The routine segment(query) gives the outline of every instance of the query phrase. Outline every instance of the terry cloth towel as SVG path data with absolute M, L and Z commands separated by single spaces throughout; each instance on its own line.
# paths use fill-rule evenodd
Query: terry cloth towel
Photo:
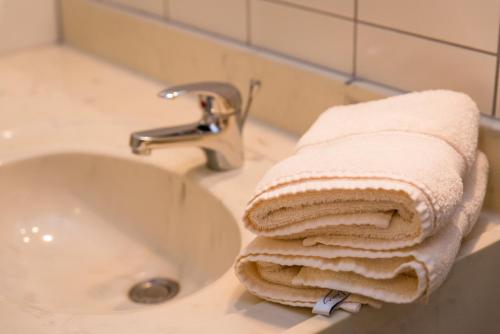
M 394 249 L 416 245 L 436 233 L 451 221 L 464 196 L 464 181 L 475 162 L 477 145 L 479 112 L 475 103 L 465 94 L 443 90 L 435 90 L 407 94 L 376 101 L 332 108 L 324 112 L 299 142 L 295 153 L 270 169 L 258 185 L 255 195 L 248 204 L 244 217 L 245 227 L 260 236 L 288 239 L 303 239 L 303 244 L 308 246 L 320 243 L 361 249 L 380 250 Z
M 282 240 L 263 237 L 256 237 L 242 252 L 237 260 L 235 267 L 237 275 L 251 293 L 271 301 L 296 306 L 313 307 L 317 300 L 324 296 L 332 289 L 352 293 L 339 307 L 352 312 L 357 311 L 362 303 L 378 306 L 380 301 L 396 303 L 410 303 L 433 292 L 445 279 L 456 257 L 462 239 L 471 229 L 479 215 L 486 188 L 488 164 L 483 153 L 479 153 L 466 179 L 464 192 L 461 203 L 456 206 L 454 212 L 440 231 L 420 244 L 395 250 L 369 250 L 331 245 L 330 240 L 318 238 L 304 246 L 302 240 Z

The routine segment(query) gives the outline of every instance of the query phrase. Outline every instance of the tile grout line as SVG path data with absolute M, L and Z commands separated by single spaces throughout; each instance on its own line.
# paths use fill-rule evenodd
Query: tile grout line
M 261 52 L 268 55 L 278 57 L 284 60 L 293 62 L 299 65 L 307 66 L 307 67 L 325 72 L 329 74 L 334 75 L 340 76 L 344 78 L 344 81 L 349 81 L 350 77 L 351 79 L 350 73 L 339 70 L 335 68 L 330 67 L 299 58 L 295 56 L 278 51 L 261 46 L 257 45 L 251 45 L 250 48 L 251 50 Z
M 497 52 L 488 51 L 471 47 L 464 45 L 439 39 L 402 30 L 395 28 L 390 27 L 358 19 L 358 23 L 368 26 L 380 29 L 418 38 L 437 43 L 455 47 L 484 54 L 492 56 L 497 56 Z
M 361 20 L 357 17 L 355 19 L 344 16 L 307 7 L 299 5 L 288 3 L 283 0 L 258 0 L 264 2 L 277 4 L 286 7 L 294 8 L 335 18 L 353 22 L 358 26 L 361 24 L 372 27 L 401 34 L 434 42 L 475 52 L 496 57 L 499 51 L 495 52 L 485 50 L 472 47 L 427 36 L 382 25 Z M 138 11 L 128 6 L 120 5 L 112 3 L 111 6 L 129 10 L 150 17 L 155 17 L 152 15 Z M 247 17 L 251 16 L 249 12 L 249 8 L 247 5 Z M 209 32 L 209 31 L 199 28 L 197 30 Z M 190 24 L 185 23 L 185 25 L 190 26 Z M 251 45 L 248 42 L 244 44 Z M 255 0 L 247 0 L 251 2 Z M 172 21 L 170 17 L 168 21 Z M 354 2 L 357 3 L 357 0 Z
M 356 83 L 361 84 L 367 84 L 375 86 L 377 86 L 382 89 L 391 91 L 392 93 L 397 94 L 404 94 L 410 92 L 410 91 L 394 86 L 377 81 L 365 78 L 359 77 L 356 78 L 356 79 L 351 82 L 347 83 L 350 84 Z
M 285 7 L 293 8 L 302 10 L 307 12 L 314 13 L 321 15 L 323 15 L 335 18 L 349 21 L 353 21 L 353 18 L 346 16 L 334 13 L 321 10 L 305 6 L 287 2 L 282 0 L 259 0 L 269 3 L 271 3 Z
M 252 0 L 246 0 L 246 43 L 249 47 L 250 46 L 252 45 L 251 34 L 251 28 L 252 30 L 251 21 L 251 1 L 254 1 Z
M 62 1 L 60 0 L 54 3 L 55 8 L 56 26 L 56 40 L 58 44 L 63 44 L 64 42 L 64 31 L 63 26 L 62 5 Z
M 170 11 L 169 0 L 163 0 L 162 5 L 163 3 L 163 16 L 166 21 L 170 21 Z
M 305 6 L 289 3 L 283 0 L 259 0 L 265 2 L 272 3 L 292 8 L 300 9 L 305 11 L 328 16 L 335 18 L 352 21 L 356 24 L 362 24 L 394 32 L 439 43 L 460 48 L 485 54 L 495 56 L 498 54 L 495 52 L 489 51 L 473 47 L 436 38 L 391 27 L 374 23 L 368 21 L 360 20 L 357 16 L 353 18 L 341 15 L 312 8 Z M 358 1 L 355 0 L 355 15 L 357 15 L 357 5 Z
M 500 54 L 500 24 L 499 24 L 497 40 L 497 54 L 495 71 L 494 88 L 493 97 L 492 110 L 492 114 L 494 117 L 497 116 L 497 106 L 498 88 L 499 84 L 498 79 L 499 81 L 500 60 L 499 56 Z
M 352 80 L 356 80 L 357 76 L 357 54 L 358 32 L 358 0 L 354 0 L 354 16 L 353 37 L 353 53 L 352 62 L 353 60 L 352 69 Z
M 344 72 L 340 70 L 302 59 L 298 57 L 260 46 L 251 44 L 250 45 L 245 41 L 239 40 L 201 28 L 192 25 L 188 23 L 181 22 L 170 19 L 171 20 L 163 20 L 164 23 L 187 32 L 198 34 L 206 38 L 209 38 L 238 47 L 242 47 L 251 52 L 260 52 L 266 55 L 281 58 L 286 61 L 290 61 L 297 64 L 299 66 L 305 66 L 315 70 L 318 70 L 330 75 L 340 76 L 348 79 L 350 77 L 350 73 Z M 142 15 L 144 13 L 137 13 L 132 8 L 131 12 Z M 157 18 L 153 16 L 149 17 L 153 19 Z

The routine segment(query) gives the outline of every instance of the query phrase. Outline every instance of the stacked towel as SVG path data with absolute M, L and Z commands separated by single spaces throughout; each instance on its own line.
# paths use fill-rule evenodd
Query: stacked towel
M 245 226 L 259 236 L 240 254 L 236 264 L 236 274 L 251 292 L 265 299 L 285 304 L 311 307 L 331 289 L 351 293 L 341 306 L 344 310 L 357 311 L 362 303 L 378 306 L 380 302 L 409 303 L 428 295 L 442 283 L 451 269 L 462 239 L 471 229 L 478 217 L 486 189 L 488 164 L 484 155 L 477 150 L 479 112 L 474 102 L 467 95 L 449 91 L 438 90 L 408 94 L 377 101 L 332 108 L 324 112 L 299 142 L 295 153 L 269 170 L 257 187 L 255 196 L 250 200 L 244 216 Z

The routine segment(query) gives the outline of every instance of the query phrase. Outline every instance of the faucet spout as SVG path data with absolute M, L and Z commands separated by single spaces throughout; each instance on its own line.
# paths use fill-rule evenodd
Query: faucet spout
M 130 146 L 133 153 L 140 155 L 147 155 L 151 154 L 152 149 L 160 148 L 168 145 L 170 147 L 175 144 L 184 146 L 189 145 L 193 145 L 193 142 L 199 141 L 204 137 L 213 134 L 211 130 L 205 126 L 199 123 L 193 123 L 179 126 L 158 128 L 131 133 L 130 142 Z
M 202 110 L 202 118 L 197 122 L 179 126 L 158 128 L 135 132 L 130 135 L 130 146 L 133 153 L 140 155 L 149 155 L 153 149 L 168 147 L 189 146 L 198 146 L 205 152 L 208 167 L 215 170 L 227 170 L 240 167 L 243 163 L 242 127 L 253 96 L 253 88 L 251 88 L 249 99 L 245 113 L 241 113 L 241 97 L 239 91 L 233 86 L 226 83 L 204 82 L 173 87 L 160 92 L 160 97 L 170 100 L 182 95 L 194 93 L 198 96 Z M 252 82 L 251 87 L 257 86 L 256 82 Z
M 201 148 L 204 152 L 207 158 L 207 164 L 209 168 L 216 170 L 228 170 L 240 167 L 243 163 L 243 145 L 240 131 L 238 126 L 234 123 L 236 119 L 232 117 L 225 119 L 220 119 L 219 122 L 207 123 L 201 122 L 178 126 L 159 128 L 132 133 L 130 139 L 130 145 L 133 153 L 141 155 L 149 155 L 153 149 L 180 147 L 191 147 L 195 146 Z

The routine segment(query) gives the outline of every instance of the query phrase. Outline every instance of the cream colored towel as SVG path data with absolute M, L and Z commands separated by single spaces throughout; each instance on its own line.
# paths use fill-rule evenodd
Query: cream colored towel
M 409 303 L 429 294 L 443 282 L 451 268 L 457 254 L 462 239 L 471 229 L 479 215 L 486 188 L 488 165 L 486 158 L 482 153 L 478 153 L 465 183 L 465 191 L 460 203 L 455 206 L 449 219 L 438 233 L 418 245 L 397 250 L 366 250 L 330 245 L 336 243 L 329 239 L 318 237 L 304 245 L 301 239 L 293 240 L 280 240 L 263 237 L 258 237 L 240 254 L 235 266 L 237 276 L 253 294 L 271 301 L 296 306 L 313 307 L 317 300 L 325 295 L 330 289 L 344 291 L 352 293 L 340 307 L 348 311 L 357 311 L 362 303 L 378 306 L 380 301 L 396 303 Z
M 377 101 L 331 108 L 325 112 L 299 142 L 296 153 L 270 169 L 259 184 L 254 197 L 249 203 L 244 218 L 246 228 L 261 236 L 289 239 L 301 238 L 306 247 L 318 243 L 364 249 L 395 249 L 415 245 L 436 233 L 452 219 L 463 197 L 465 178 L 474 164 L 476 156 L 479 112 L 474 102 L 466 95 L 451 91 L 438 90 L 408 94 Z

